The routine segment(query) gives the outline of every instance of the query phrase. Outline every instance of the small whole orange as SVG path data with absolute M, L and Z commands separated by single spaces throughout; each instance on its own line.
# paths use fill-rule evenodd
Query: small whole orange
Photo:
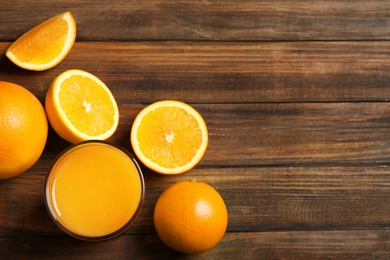
M 210 185 L 203 182 L 193 180 L 189 181 L 181 181 L 174 184 L 169 187 L 160 195 L 155 206 L 154 215 L 154 224 L 158 235 L 165 244 L 175 250 L 189 254 L 199 254 L 208 251 L 217 245 L 222 239 L 226 231 L 228 222 L 228 214 L 226 206 L 223 199 L 217 191 Z
M 6 179 L 14 177 L 21 174 L 34 165 L 41 155 L 46 143 L 48 132 L 48 123 L 46 117 L 45 111 L 42 105 L 35 95 L 25 88 L 16 84 L 8 82 L 0 81 L 0 173 L 0 179 Z

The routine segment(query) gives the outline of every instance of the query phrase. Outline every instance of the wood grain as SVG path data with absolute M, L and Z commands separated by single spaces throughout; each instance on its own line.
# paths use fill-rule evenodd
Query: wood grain
M 134 0 L 102 1 L 0 0 L 0 80 L 9 81 L 25 86 L 43 103 L 47 89 L 56 76 L 68 69 L 83 69 L 96 75 L 108 85 L 118 102 L 121 117 L 118 131 L 108 140 L 132 151 L 129 136 L 134 117 L 147 105 L 158 100 L 173 99 L 187 102 L 199 111 L 205 119 L 209 130 L 209 146 L 203 159 L 192 171 L 176 176 L 161 176 L 143 167 L 146 185 L 145 203 L 135 223 L 119 238 L 97 243 L 78 241 L 63 233 L 50 218 L 44 203 L 44 184 L 46 173 L 58 154 L 70 145 L 50 129 L 47 144 L 39 161 L 21 176 L 0 182 L 0 259 L 160 259 L 387 259 L 390 254 L 390 170 L 390 112 L 389 108 L 390 92 L 390 5 L 388 0 L 319 0 L 307 1 L 285 0 L 267 1 L 245 0 Z M 219 245 L 208 253 L 192 256 L 184 255 L 167 248 L 157 236 L 153 224 L 154 205 L 162 191 L 175 182 L 192 178 L 209 183 L 219 191 L 226 203 L 229 214 L 228 231 Z M 78 27 L 77 42 L 63 62 L 53 69 L 42 72 L 24 71 L 13 64 L 3 55 L 10 44 L 33 26 L 66 9 L 73 13 Z
M 285 0 L 269 1 L 243 0 L 212 0 L 208 1 L 190 0 L 114 1 L 107 2 L 91 0 L 66 2 L 45 0 L 26 1 L 20 0 L 7 1 L 3 0 L 0 5 L 4 11 L 0 17 L 0 40 L 14 40 L 35 25 L 40 23 L 56 14 L 69 10 L 74 14 L 78 27 L 78 41 L 85 41 L 175 40 L 248 41 L 275 41 L 328 40 L 388 40 L 390 36 L 387 24 L 390 22 L 389 2 L 385 0 L 371 0 L 368 5 L 366 0 L 351 1 L 339 0 L 326 1 L 322 0 L 304 1 Z
M 93 256 L 99 259 L 129 259 L 129 257 L 147 259 L 171 258 L 178 259 L 235 259 L 239 258 L 248 259 L 345 259 L 386 259 L 390 253 L 389 232 L 385 230 L 376 230 L 368 231 L 350 230 L 348 231 L 310 231 L 274 232 L 227 233 L 219 245 L 210 251 L 199 255 L 185 255 L 172 250 L 163 245 L 157 236 L 152 234 L 129 236 L 123 236 L 109 241 L 94 243 L 78 241 L 68 237 L 20 237 L 0 238 L 0 251 L 5 252 L 2 256 L 6 258 L 29 259 L 84 259 Z
M 332 42 L 244 43 L 221 43 L 173 42 L 99 43 L 77 43 L 64 61 L 54 69 L 40 73 L 28 72 L 16 67 L 4 55 L 0 56 L 0 76 L 2 80 L 14 81 L 30 89 L 42 100 L 49 86 L 56 76 L 66 70 L 76 68 L 88 71 L 98 76 L 114 91 L 119 103 L 148 103 L 163 99 L 176 99 L 192 103 L 207 103 L 300 102 L 339 102 L 362 101 L 386 101 L 390 99 L 390 58 L 390 42 Z M 11 43 L 0 43 L 0 52 L 4 52 Z

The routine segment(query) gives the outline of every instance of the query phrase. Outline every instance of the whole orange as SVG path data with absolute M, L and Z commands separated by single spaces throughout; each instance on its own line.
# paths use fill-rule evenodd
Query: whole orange
M 0 172 L 0 179 L 6 179 L 14 177 L 22 173 L 34 165 L 41 155 L 47 140 L 48 130 L 48 124 L 43 106 L 37 98 L 32 93 L 22 86 L 8 82 L 0 81 Z
M 157 232 L 161 240 L 168 246 L 178 251 L 189 254 L 197 254 L 205 252 L 211 249 L 219 243 L 225 234 L 228 222 L 228 213 L 224 201 L 220 195 L 213 187 L 206 183 L 194 181 L 184 181 L 178 182 L 170 186 L 162 193 L 157 201 L 154 212 L 154 224 Z

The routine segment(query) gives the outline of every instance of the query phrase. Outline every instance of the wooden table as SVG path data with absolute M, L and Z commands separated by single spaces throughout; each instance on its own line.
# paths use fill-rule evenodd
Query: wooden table
M 189 103 L 203 115 L 209 128 L 209 146 L 204 158 L 192 171 L 179 176 L 162 176 L 143 168 L 146 182 L 146 201 L 137 221 L 120 237 L 102 242 L 85 242 L 74 239 L 63 233 L 49 217 L 43 202 L 43 184 L 49 166 L 60 152 L 70 145 L 50 130 L 46 147 L 39 161 L 28 171 L 16 178 L 0 182 L 0 258 L 17 259 L 139 259 L 172 258 L 217 259 L 361 259 L 390 256 L 390 94 L 390 2 L 386 0 L 367 0 L 299 1 L 287 0 L 267 1 L 245 0 L 236 1 L 220 0 L 86 1 L 0 0 L 0 80 L 15 82 L 29 89 L 42 101 L 52 80 L 63 71 L 74 68 L 86 70 L 101 78 L 111 89 L 118 102 L 121 116 L 119 128 L 110 141 L 131 150 L 129 135 L 134 118 L 143 107 L 158 100 L 173 99 Z M 193 178 L 206 182 L 215 187 L 225 199 L 229 214 L 228 230 L 220 244 L 209 252 L 193 256 L 183 255 L 168 248 L 158 239 L 153 224 L 153 211 L 157 198 L 165 188 L 178 181 Z M 15 39 L 35 25 L 68 9 L 75 17 L 78 27 L 77 42 L 67 57 L 59 66 L 44 72 L 25 71 L 12 64 L 4 55 L 6 49 Z

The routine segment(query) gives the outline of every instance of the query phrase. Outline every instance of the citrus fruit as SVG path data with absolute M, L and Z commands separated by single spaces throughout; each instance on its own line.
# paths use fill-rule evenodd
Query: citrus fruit
M 197 254 L 205 252 L 211 249 L 219 243 L 225 234 L 228 222 L 228 214 L 224 201 L 218 192 L 211 186 L 203 182 L 193 181 L 184 181 L 178 182 L 170 186 L 160 195 L 155 206 L 154 213 L 154 224 L 158 235 L 163 242 L 168 246 L 178 251 L 189 254 Z
M 41 155 L 46 143 L 48 132 L 48 124 L 43 106 L 37 98 L 27 89 L 19 85 L 8 82 L 0 81 L 0 173 L 0 179 L 6 179 L 14 177 L 22 173 L 34 165 Z
M 57 76 L 52 83 L 47 92 L 45 102 L 46 111 L 50 124 L 59 136 L 72 143 L 75 143 L 86 140 L 105 140 L 112 136 L 117 128 L 119 121 L 119 110 L 115 98 L 107 86 L 98 78 L 92 74 L 81 70 L 68 70 Z
M 22 68 L 32 70 L 40 71 L 49 69 L 59 64 L 64 59 L 71 49 L 76 39 L 76 23 L 71 13 L 67 11 L 56 16 L 38 25 L 24 34 L 13 43 L 6 51 L 6 55 L 13 63 Z
M 133 124 L 130 136 L 131 142 L 134 152 L 142 163 L 149 168 L 161 174 L 179 174 L 187 171 L 193 168 L 202 158 L 206 150 L 208 143 L 208 131 L 205 122 L 200 114 L 194 108 L 187 104 L 179 101 L 169 100 L 164 100 L 152 104 L 144 108 L 137 116 Z

